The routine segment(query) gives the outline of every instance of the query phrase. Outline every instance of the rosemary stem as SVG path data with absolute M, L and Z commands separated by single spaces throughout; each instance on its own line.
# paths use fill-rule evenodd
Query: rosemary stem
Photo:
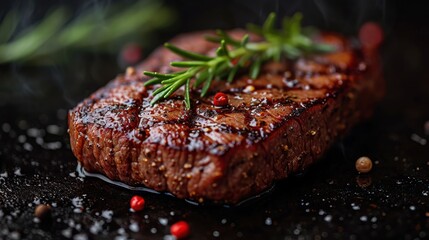
M 215 58 L 207 62 L 207 66 L 210 67 L 214 67 L 218 65 L 223 62 L 229 61 L 231 57 L 232 59 L 241 57 L 247 54 L 250 54 L 256 52 L 263 52 L 272 47 L 272 44 L 263 42 L 264 43 L 249 43 L 244 47 L 240 47 L 229 52 L 229 57 L 226 56 L 220 57 Z

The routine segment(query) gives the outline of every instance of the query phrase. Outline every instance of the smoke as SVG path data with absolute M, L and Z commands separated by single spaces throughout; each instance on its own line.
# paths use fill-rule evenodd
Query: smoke
M 348 35 L 356 35 L 361 25 L 368 21 L 390 21 L 388 16 L 392 11 L 390 5 L 394 4 L 384 0 L 361 0 L 357 1 L 351 0 L 290 0 L 286 1 L 280 0 L 229 0 L 207 1 L 203 4 L 197 4 L 196 1 L 184 0 L 169 0 L 181 14 L 182 25 L 181 27 L 182 31 L 190 31 L 211 28 L 231 28 L 244 27 L 248 23 L 262 24 L 270 12 L 275 12 L 280 19 L 286 16 L 291 16 L 298 11 L 303 13 L 303 24 L 317 27 L 322 29 L 339 32 Z
M 313 4 L 317 9 L 323 20 L 322 28 L 340 32 L 350 35 L 356 35 L 362 25 L 368 21 L 380 23 L 383 27 L 387 27 L 391 25 L 392 19 L 390 15 L 394 15 L 394 8 L 393 3 L 388 4 L 386 0 L 378 0 L 374 1 L 370 0 L 354 1 L 323 1 L 313 0 Z

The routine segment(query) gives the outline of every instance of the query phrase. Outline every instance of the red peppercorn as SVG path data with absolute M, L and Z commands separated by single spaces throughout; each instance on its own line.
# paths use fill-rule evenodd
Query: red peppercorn
M 124 46 L 121 52 L 121 56 L 124 61 L 128 64 L 134 64 L 138 62 L 141 59 L 142 55 L 142 49 L 139 45 L 134 43 L 127 44 L 129 45 Z
M 135 211 L 139 211 L 143 210 L 145 202 L 144 198 L 143 198 L 139 196 L 136 195 L 132 197 L 130 201 L 130 205 L 131 209 L 133 209 Z
M 187 222 L 183 221 L 179 221 L 171 226 L 170 229 L 170 233 L 178 239 L 182 239 L 187 237 L 189 235 L 190 231 L 189 225 Z
M 49 205 L 41 204 L 40 203 L 35 209 L 34 215 L 41 220 L 46 220 L 50 218 L 51 216 L 51 207 Z
M 361 27 L 359 31 L 359 38 L 364 49 L 373 49 L 378 47 L 383 41 L 384 36 L 383 35 L 383 31 L 381 27 L 376 23 L 371 22 L 367 22 L 362 26 Z
M 213 99 L 213 104 L 216 106 L 224 106 L 228 104 L 228 96 L 225 94 L 221 92 L 217 92 L 219 93 L 216 93 Z
M 239 58 L 235 58 L 231 60 L 231 62 L 234 66 L 239 62 Z

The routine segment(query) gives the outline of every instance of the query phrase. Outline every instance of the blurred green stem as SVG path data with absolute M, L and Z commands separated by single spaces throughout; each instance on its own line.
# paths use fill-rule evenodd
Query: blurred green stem
M 73 20 L 69 21 L 69 15 L 65 8 L 57 8 L 45 17 L 40 23 L 21 32 L 14 38 L 10 40 L 11 36 L 17 35 L 14 32 L 19 22 L 17 19 L 18 13 L 13 10 L 6 15 L 0 25 L 0 64 L 9 62 L 37 60 L 44 57 L 51 56 L 63 50 L 68 49 L 78 50 L 83 49 L 95 49 L 97 50 L 106 49 L 106 46 L 117 44 L 128 37 L 139 34 L 147 34 L 152 31 L 159 28 L 164 27 L 171 22 L 173 15 L 172 11 L 162 6 L 161 1 L 139 1 L 134 4 L 126 7 L 121 10 L 119 6 L 115 5 L 102 9 L 101 14 L 96 14 L 92 11 L 88 10 Z

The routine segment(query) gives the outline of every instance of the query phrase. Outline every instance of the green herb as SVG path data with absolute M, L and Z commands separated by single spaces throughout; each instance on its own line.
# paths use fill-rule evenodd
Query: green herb
M 220 45 L 216 52 L 216 57 L 211 57 L 192 52 L 186 51 L 168 43 L 164 47 L 190 61 L 183 61 L 171 62 L 171 66 L 182 68 L 185 70 L 167 74 L 145 71 L 144 74 L 153 78 L 144 83 L 150 85 L 160 84 L 162 85 L 153 92 L 154 97 L 151 102 L 152 105 L 162 99 L 166 99 L 177 90 L 185 85 L 184 101 L 187 109 L 191 108 L 190 93 L 190 82 L 192 78 L 192 88 L 199 88 L 202 84 L 201 95 L 202 97 L 206 95 L 214 79 L 225 79 L 229 82 L 232 82 L 239 69 L 247 67 L 250 62 L 249 76 L 254 79 L 258 76 L 262 63 L 271 60 L 279 61 L 283 57 L 293 59 L 305 54 L 333 51 L 332 46 L 323 44 L 314 43 L 308 34 L 305 34 L 301 27 L 301 22 L 302 16 L 299 12 L 289 19 L 284 19 L 281 29 L 274 29 L 276 17 L 274 13 L 271 13 L 266 20 L 262 27 L 251 25 L 247 26 L 250 31 L 263 37 L 263 41 L 257 42 L 250 42 L 247 34 L 239 41 L 234 39 L 225 32 L 220 30 L 216 31 L 216 36 L 208 36 L 207 40 L 219 43 Z
M 39 23 L 21 29 L 20 24 L 20 15 L 17 10 L 12 10 L 8 12 L 0 23 L 0 64 L 11 62 L 26 62 L 47 59 L 57 63 L 52 57 L 63 57 L 62 50 L 66 49 L 100 51 L 111 51 L 116 53 L 123 44 L 131 39 L 137 40 L 138 35 L 148 35 L 152 31 L 170 24 L 174 15 L 172 11 L 163 6 L 160 1 L 153 0 L 151 1 L 139 1 L 131 5 L 125 5 L 117 3 L 85 10 L 76 17 L 71 18 L 69 9 L 63 7 L 59 7 L 46 14 Z

